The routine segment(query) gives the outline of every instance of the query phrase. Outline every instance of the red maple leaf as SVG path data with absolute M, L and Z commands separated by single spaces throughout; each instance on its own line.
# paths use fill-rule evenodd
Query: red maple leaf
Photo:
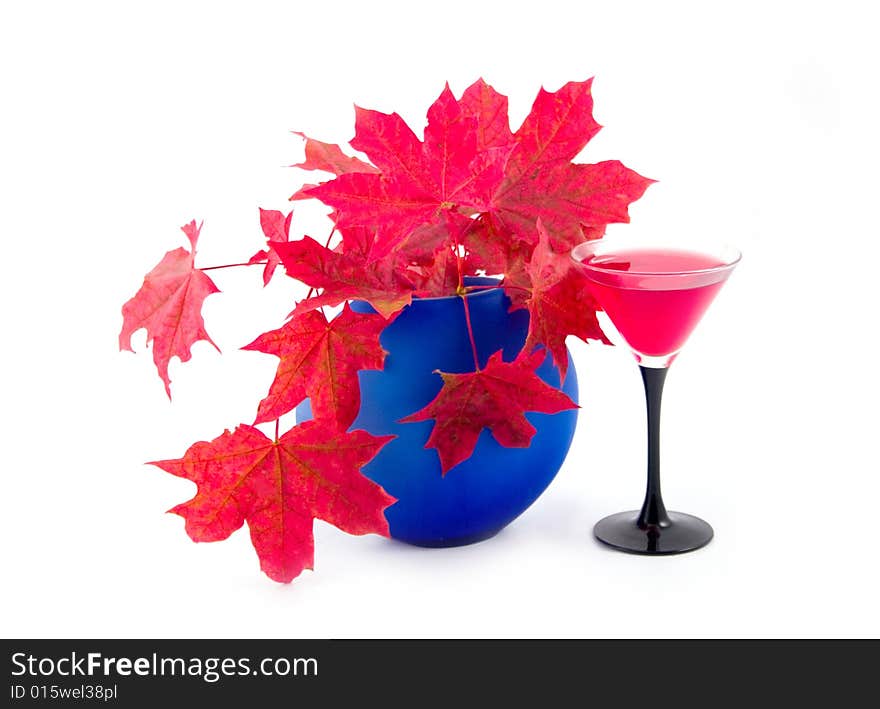
M 536 430 L 525 417 L 525 411 L 552 413 L 577 407 L 566 394 L 548 385 L 535 374 L 535 370 L 543 361 L 545 354 L 540 351 L 521 356 L 513 362 L 503 362 L 500 350 L 492 355 L 483 369 L 469 373 L 440 373 L 443 379 L 443 386 L 435 399 L 418 412 L 404 418 L 400 422 L 416 422 L 434 419 L 435 423 L 425 447 L 437 449 L 443 474 L 471 456 L 483 428 L 488 428 L 499 444 L 508 447 L 528 447 Z
M 182 363 L 191 359 L 191 347 L 196 341 L 205 340 L 219 350 L 205 330 L 201 310 L 205 297 L 220 291 L 206 273 L 194 267 L 194 257 L 201 228 L 194 220 L 181 228 L 190 241 L 192 252 L 180 248 L 167 252 L 160 262 L 147 274 L 139 291 L 122 306 L 123 323 L 119 338 L 120 349 L 132 351 L 131 337 L 138 329 L 145 328 L 147 332 L 147 344 L 152 342 L 153 360 L 164 383 L 167 396 L 171 398 L 168 368 L 171 357 L 177 356 Z
M 510 233 L 532 245 L 537 242 L 536 221 L 541 219 L 551 236 L 551 240 L 557 250 L 569 250 L 585 240 L 602 236 L 608 223 L 629 223 L 628 205 L 640 197 L 653 182 L 614 160 L 593 164 L 560 164 L 538 170 L 531 179 L 518 181 L 502 188 L 496 196 L 492 212 L 497 221 Z
M 340 251 L 329 249 L 307 236 L 300 240 L 276 245 L 276 250 L 289 276 L 293 277 L 314 288 L 322 289 L 321 294 L 301 301 L 297 306 L 297 312 L 314 309 L 325 305 L 334 306 L 348 300 L 364 300 L 386 318 L 411 303 L 413 286 L 399 269 L 387 268 L 384 262 L 367 262 L 367 256 L 353 248 Z
M 313 139 L 298 131 L 293 132 L 305 139 L 305 161 L 290 166 L 306 170 L 316 170 L 328 172 L 338 175 L 354 172 L 369 173 L 378 173 L 377 169 L 371 165 L 355 157 L 346 155 L 338 145 L 327 143 Z
M 379 334 L 389 322 L 382 315 L 354 312 L 346 302 L 342 312 L 329 323 L 320 309 L 297 313 L 281 328 L 261 335 L 242 349 L 272 354 L 280 358 L 275 378 L 266 397 L 260 403 L 255 423 L 271 421 L 290 411 L 308 396 L 315 419 L 329 421 L 341 430 L 346 430 L 357 416 L 360 405 L 360 393 L 357 372 L 361 369 L 383 369 L 385 353 L 379 342 Z
M 318 198 L 338 211 L 340 226 L 370 226 L 377 232 L 370 257 L 378 259 L 395 250 L 421 225 L 443 224 L 449 211 L 477 212 L 488 208 L 491 197 L 501 183 L 503 168 L 510 150 L 495 148 L 479 150 L 477 140 L 477 118 L 465 113 L 447 86 L 428 111 L 428 122 L 422 143 L 398 114 L 387 114 L 358 108 L 356 114 L 356 134 L 351 146 L 365 153 L 381 171 L 380 175 L 350 173 L 305 191 L 306 195 Z
M 595 339 L 611 344 L 602 331 L 596 316 L 598 305 L 591 295 L 584 279 L 573 267 L 573 262 L 568 252 L 560 254 L 553 251 L 547 232 L 539 220 L 537 227 L 540 239 L 525 270 L 530 282 L 528 298 L 524 301 L 530 315 L 529 328 L 524 350 L 529 353 L 538 345 L 544 345 L 550 352 L 563 380 L 567 371 L 568 359 L 565 343 L 566 336 L 572 334 L 584 340 Z
M 514 136 L 515 146 L 505 167 L 505 179 L 493 197 L 490 212 L 495 219 L 496 225 L 532 245 L 537 244 L 536 221 L 541 218 L 559 249 L 570 248 L 587 238 L 600 237 L 605 225 L 612 222 L 628 222 L 627 205 L 641 196 L 653 181 L 643 177 L 614 160 L 594 165 L 579 165 L 570 163 L 602 127 L 592 117 L 591 79 L 583 82 L 570 82 L 554 93 L 541 89 L 529 114 Z M 590 232 L 591 227 L 601 227 L 600 233 Z M 583 230 L 585 224 L 589 228 L 586 235 Z
M 248 264 L 254 264 L 266 260 L 263 272 L 264 286 L 268 284 L 281 260 L 276 249 L 276 245 L 288 242 L 291 222 L 293 215 L 292 211 L 285 216 L 282 212 L 275 210 L 264 210 L 260 207 L 260 222 L 262 230 L 268 241 L 267 249 L 259 251 L 249 260 Z
M 396 500 L 360 473 L 360 468 L 372 459 L 392 436 L 376 437 L 360 430 L 347 433 L 319 421 L 308 421 L 296 426 L 276 441 L 272 441 L 254 427 L 241 425 L 209 442 L 199 442 L 190 447 L 182 458 L 151 463 L 170 473 L 194 481 L 199 486 L 194 498 L 169 510 L 186 520 L 186 532 L 196 543 L 225 540 L 246 522 L 263 571 L 275 581 L 289 583 L 305 569 L 313 569 L 313 518 L 321 519 L 351 534 L 374 533 L 389 536 L 388 524 L 382 512 Z
M 293 132 L 305 139 L 305 161 L 289 166 L 305 170 L 329 172 L 337 176 L 350 173 L 378 173 L 377 168 L 355 157 L 346 155 L 338 145 L 327 143 L 310 138 L 300 132 Z M 304 184 L 290 197 L 290 201 L 302 200 L 311 198 L 308 191 L 318 185 L 310 184 Z
M 602 128 L 592 117 L 593 100 L 591 93 L 592 79 L 582 82 L 568 82 L 556 92 L 548 92 L 541 88 L 529 113 L 514 136 L 516 146 L 511 155 L 505 170 L 505 188 L 522 180 L 532 179 L 537 172 L 552 165 L 569 163 Z

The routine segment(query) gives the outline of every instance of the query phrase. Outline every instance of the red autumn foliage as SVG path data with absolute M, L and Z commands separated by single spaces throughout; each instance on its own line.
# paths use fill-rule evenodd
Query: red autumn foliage
M 313 568 L 313 519 L 319 518 L 351 534 L 388 534 L 388 525 L 382 511 L 396 500 L 360 473 L 360 468 L 372 459 L 391 437 L 375 437 L 363 431 L 346 432 L 328 423 L 310 421 L 298 425 L 274 442 L 254 427 L 241 425 L 211 441 L 195 443 L 181 459 L 160 461 L 152 463 L 168 472 L 195 482 L 199 488 L 194 498 L 169 510 L 185 518 L 187 534 L 196 542 L 224 540 L 246 522 L 263 571 L 275 581 L 289 582 L 303 570 Z
M 528 352 L 541 344 L 549 350 L 563 377 L 566 373 L 568 362 L 565 340 L 568 335 L 574 335 L 584 340 L 597 339 L 610 344 L 599 326 L 596 314 L 597 305 L 588 290 L 583 287 L 582 277 L 573 269 L 573 261 L 567 253 L 560 254 L 553 251 L 549 241 L 549 236 L 539 219 L 537 226 L 540 238 L 525 269 L 529 284 L 527 288 L 528 296 L 524 304 L 530 312 L 529 328 L 525 348 Z
M 191 347 L 197 340 L 205 340 L 217 347 L 205 330 L 201 310 L 205 297 L 220 291 L 208 275 L 193 266 L 201 227 L 193 221 L 182 227 L 190 242 L 193 251 L 180 248 L 167 252 L 160 262 L 145 277 L 141 289 L 122 307 L 123 323 L 119 338 L 120 350 L 131 350 L 131 335 L 142 328 L 146 328 L 148 344 L 152 343 L 154 362 L 164 383 L 167 396 L 171 398 L 168 368 L 170 359 L 176 355 L 183 363 L 191 358 Z
M 365 263 L 364 254 L 353 249 L 335 250 L 325 247 L 307 236 L 302 239 L 288 243 L 275 245 L 275 250 L 289 275 L 316 289 L 321 289 L 320 294 L 302 301 L 297 308 L 297 313 L 325 306 L 335 306 L 352 299 L 364 300 L 386 318 L 410 303 L 413 295 L 413 285 L 404 272 L 386 268 L 384 262 Z
M 276 210 L 266 210 L 260 209 L 260 222 L 262 230 L 267 240 L 267 248 L 256 253 L 249 261 L 249 265 L 256 265 L 260 263 L 265 263 L 263 274 L 263 285 L 268 285 L 277 267 L 281 262 L 277 248 L 281 244 L 289 243 L 289 235 L 293 212 L 289 212 L 286 216 L 281 212 Z
M 483 369 L 468 373 L 439 373 L 445 383 L 437 397 L 423 409 L 403 419 L 402 422 L 416 422 L 434 419 L 435 423 L 426 447 L 438 449 L 443 474 L 470 456 L 483 429 L 488 429 L 499 443 L 508 447 L 527 447 L 536 431 L 524 416 L 525 412 L 555 413 L 577 407 L 563 392 L 547 384 L 535 374 L 535 369 L 544 361 L 543 351 L 523 356 L 512 362 L 503 362 L 500 351 L 493 354 Z
M 280 360 L 275 378 L 267 395 L 260 404 L 255 424 L 273 421 L 291 410 L 308 397 L 315 417 L 320 420 L 329 421 L 337 428 L 344 431 L 355 421 L 360 404 L 357 371 L 368 369 L 382 369 L 385 355 L 379 343 L 379 334 L 387 324 L 385 318 L 377 314 L 356 313 L 346 304 L 342 312 L 329 323 L 321 310 L 298 312 L 281 328 L 261 335 L 253 342 L 243 348 L 278 356 Z
M 326 143 L 309 138 L 300 132 L 294 132 L 305 140 L 304 150 L 305 154 L 305 161 L 290 166 L 308 170 L 316 170 L 323 171 L 338 175 L 354 172 L 374 173 L 379 172 L 376 168 L 356 158 L 345 155 L 338 145 Z
M 189 535 L 200 542 L 224 538 L 247 521 L 264 571 L 276 580 L 288 581 L 312 563 L 311 518 L 318 516 L 352 533 L 388 532 L 382 512 L 392 499 L 358 472 L 386 441 L 349 429 L 360 409 L 358 371 L 384 367 L 379 334 L 414 297 L 459 295 L 467 315 L 467 276 L 497 275 L 513 309 L 527 308 L 531 322 L 523 349 L 513 362 L 503 362 L 499 351 L 472 372 L 441 374 L 444 385 L 433 402 L 403 421 L 435 421 L 426 447 L 437 449 L 443 475 L 469 456 L 484 428 L 503 446 L 527 447 L 534 432 L 525 412 L 553 413 L 575 406 L 563 393 L 543 382 L 534 372 L 548 350 L 564 376 L 567 364 L 566 337 L 606 341 L 596 318 L 596 304 L 571 267 L 568 253 L 577 243 L 602 237 L 609 223 L 629 221 L 628 207 L 652 182 L 614 160 L 590 164 L 572 162 L 600 128 L 592 115 L 591 81 L 569 82 L 554 93 L 541 89 L 521 127 L 510 130 L 507 98 L 479 79 L 457 99 L 447 85 L 429 109 L 421 139 L 398 114 L 356 108 L 353 148 L 367 155 L 368 163 L 336 146 L 304 136 L 305 159 L 292 167 L 331 175 L 325 182 L 300 185 L 290 200 L 317 198 L 331 208 L 336 241 L 322 245 L 308 236 L 290 241 L 291 213 L 260 209 L 260 224 L 268 243 L 247 263 L 264 265 L 263 280 L 268 283 L 280 262 L 288 275 L 312 287 L 279 329 L 258 336 L 247 348 L 279 357 L 277 376 L 259 406 L 255 424 L 275 421 L 308 397 L 315 417 L 272 442 L 252 426 L 240 426 L 209 443 L 196 443 L 182 459 L 157 464 L 200 485 L 195 499 L 173 510 L 186 517 Z M 218 290 L 203 271 L 193 267 L 198 230 L 194 222 L 185 228 L 193 249 L 169 252 L 123 309 L 122 349 L 130 349 L 130 333 L 145 326 L 157 367 L 169 393 L 168 362 L 174 355 L 185 361 L 192 343 L 206 336 L 200 312 L 204 297 Z M 328 492 L 323 480 L 335 481 L 329 512 L 316 495 Z M 357 313 L 347 305 L 354 300 L 369 302 L 376 313 Z M 322 308 L 343 304 L 342 312 L 329 322 Z

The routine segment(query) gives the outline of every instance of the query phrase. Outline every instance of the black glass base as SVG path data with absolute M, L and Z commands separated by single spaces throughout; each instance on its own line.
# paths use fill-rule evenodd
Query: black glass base
M 609 516 L 599 521 L 594 528 L 594 534 L 598 540 L 616 549 L 631 553 L 651 555 L 662 555 L 683 553 L 699 549 L 710 542 L 714 534 L 712 527 L 700 518 L 685 513 L 668 512 L 669 524 L 664 526 L 649 525 L 641 529 L 636 522 L 639 516 L 639 511 L 628 511 Z

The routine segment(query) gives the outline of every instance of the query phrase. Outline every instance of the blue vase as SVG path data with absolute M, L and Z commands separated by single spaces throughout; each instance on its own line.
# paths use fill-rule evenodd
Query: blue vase
M 392 434 L 396 435 L 361 472 L 399 500 L 385 511 L 392 537 L 414 545 L 436 547 L 468 544 L 490 538 L 526 510 L 548 486 L 561 466 L 573 438 L 577 416 L 577 409 L 554 414 L 526 413 L 527 418 L 537 430 L 528 448 L 506 448 L 497 443 L 488 430 L 483 430 L 472 456 L 442 475 L 437 451 L 425 448 L 434 421 L 401 424 L 397 421 L 425 407 L 438 394 L 443 382 L 435 370 L 454 373 L 473 371 L 473 358 L 460 297 L 415 299 L 381 335 L 380 341 L 387 354 L 383 371 L 360 371 L 361 407 L 352 429 L 363 429 L 375 435 Z M 489 289 L 468 294 L 467 298 L 481 367 L 500 348 L 506 361 L 513 360 L 525 342 L 529 318 L 526 310 L 509 311 L 510 302 L 501 289 Z M 546 382 L 559 389 L 561 376 L 548 355 L 536 373 Z M 578 388 L 574 366 L 569 366 L 562 390 L 577 404 Z M 308 418 L 311 414 L 307 400 L 297 408 L 297 420 Z M 358 312 L 374 312 L 366 303 L 354 302 L 351 307 Z M 493 284 L 493 279 L 473 278 L 471 284 Z

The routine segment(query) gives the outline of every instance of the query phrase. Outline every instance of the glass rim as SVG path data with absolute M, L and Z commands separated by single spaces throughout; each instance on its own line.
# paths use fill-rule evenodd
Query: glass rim
M 588 252 L 604 245 L 612 244 L 623 249 L 637 248 L 648 243 L 655 248 L 677 250 L 690 250 L 703 254 L 730 254 L 723 258 L 724 263 L 713 267 L 672 271 L 638 271 L 628 270 L 624 272 L 628 275 L 664 277 L 720 273 L 735 267 L 742 258 L 742 253 L 738 248 L 726 242 L 710 242 L 707 246 L 697 239 L 684 239 L 677 242 L 648 242 L 644 239 L 632 239 L 622 236 L 604 237 L 583 242 L 570 250 L 570 258 L 581 267 L 609 274 L 621 273 L 620 269 L 604 268 L 599 264 L 590 264 L 577 255 L 578 250 Z

